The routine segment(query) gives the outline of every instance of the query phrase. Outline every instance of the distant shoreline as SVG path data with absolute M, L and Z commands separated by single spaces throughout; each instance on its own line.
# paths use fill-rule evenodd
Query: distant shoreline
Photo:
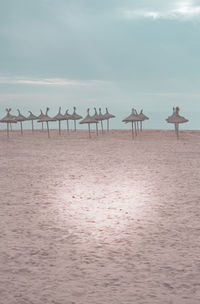
M 159 132 L 164 131 L 168 131 L 170 132 L 175 130 L 173 128 L 169 129 L 153 129 L 147 128 L 149 129 L 142 129 L 144 130 L 140 133 L 146 132 L 150 132 L 152 131 Z M 106 134 L 108 134 L 112 132 L 128 132 L 132 129 L 130 128 L 126 128 L 128 129 L 110 129 L 108 133 L 105 128 L 104 132 Z M 181 129 L 180 127 L 180 132 L 200 132 L 200 129 Z M 72 129 L 70 129 L 70 133 L 85 132 L 89 133 L 87 129 L 79 129 L 77 128 L 76 132 Z M 44 128 L 44 131 L 38 128 L 36 128 L 35 127 L 34 132 L 44 132 L 46 131 L 46 128 Z M 31 128 L 29 129 L 23 129 L 23 132 L 32 132 Z M 0 128 L 0 132 L 5 132 L 6 130 L 5 126 L 4 128 Z M 17 132 L 21 130 L 16 128 L 11 131 L 12 132 Z M 50 127 L 50 131 L 55 132 L 59 130 L 54 128 L 51 129 Z M 65 129 L 61 129 L 62 132 L 67 133 L 67 130 Z M 95 127 L 93 130 L 91 127 L 91 132 L 96 132 Z M 101 134 L 101 130 L 99 130 L 100 136 Z

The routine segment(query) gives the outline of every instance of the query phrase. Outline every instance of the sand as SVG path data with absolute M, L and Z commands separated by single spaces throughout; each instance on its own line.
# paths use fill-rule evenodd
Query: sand
M 173 131 L 155 131 L 147 130 L 133 142 L 130 131 L 112 131 L 97 138 L 94 133 L 89 141 L 87 131 L 72 132 L 68 137 L 66 130 L 60 138 L 57 131 L 51 132 L 51 138 L 47 139 L 47 134 L 37 130 L 33 136 L 30 131 L 25 131 L 23 138 L 18 131 L 13 131 L 8 141 L 5 132 L 0 131 L 0 292 L 0 304 L 98 304 L 155 303 L 200 304 L 200 195 L 199 191 L 200 179 L 200 131 L 182 131 L 177 142 Z

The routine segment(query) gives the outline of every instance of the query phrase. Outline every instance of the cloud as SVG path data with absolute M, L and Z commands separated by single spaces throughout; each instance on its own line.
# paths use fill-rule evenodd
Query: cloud
M 198 93 L 192 93 L 194 92 L 189 93 L 181 92 L 154 92 L 148 93 L 149 92 L 145 93 L 138 93 L 138 95 L 154 96 L 157 97 L 168 97 L 166 98 L 171 97 L 198 97 L 198 98 L 200 97 L 200 93 L 196 92 Z
M 64 87 L 76 88 L 77 87 L 98 87 L 106 84 L 108 82 L 97 80 L 90 80 L 86 81 L 78 80 L 72 80 L 60 78 L 50 78 L 38 79 L 34 79 L 28 78 L 30 79 L 19 77 L 0 77 L 0 84 L 20 85 L 26 85 L 45 86 Z
M 197 1 L 192 0 L 189 0 L 185 1 L 181 1 L 170 3 L 169 1 L 168 5 L 162 8 L 155 4 L 148 8 L 148 4 L 145 8 L 132 8 L 134 9 L 126 8 L 121 10 L 121 14 L 122 18 L 129 19 L 145 18 L 158 19 L 173 19 L 188 20 L 195 19 L 199 17 L 200 17 L 200 5 L 198 5 Z

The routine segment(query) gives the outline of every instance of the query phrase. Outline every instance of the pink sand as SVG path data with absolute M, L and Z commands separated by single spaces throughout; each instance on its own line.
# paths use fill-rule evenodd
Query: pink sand
M 177 142 L 173 131 L 145 131 L 133 142 L 130 131 L 113 131 L 97 138 L 94 133 L 89 141 L 87 131 L 72 132 L 69 137 L 65 131 L 60 138 L 57 131 L 51 132 L 52 137 L 48 139 L 46 133 L 38 132 L 33 136 L 30 131 L 25 131 L 23 139 L 18 131 L 12 132 L 8 142 L 4 131 L 0 131 L 0 233 L 0 304 L 100 304 L 157 303 L 200 304 L 200 195 L 199 191 L 200 179 L 200 131 L 182 131 Z

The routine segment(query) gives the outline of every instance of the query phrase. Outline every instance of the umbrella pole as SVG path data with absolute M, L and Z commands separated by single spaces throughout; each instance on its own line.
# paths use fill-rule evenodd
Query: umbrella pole
M 136 125 L 137 123 L 137 130 L 139 134 L 139 122 L 137 120 Z
M 48 121 L 46 122 L 47 124 L 47 128 L 48 134 L 48 138 L 50 138 L 50 134 L 49 129 Z
M 107 119 L 107 132 L 109 132 L 109 119 Z
M 175 123 L 174 125 L 175 129 L 175 133 L 177 137 L 177 124 Z
M 61 121 L 59 119 L 59 135 L 61 135 Z
M 96 122 L 96 133 L 98 137 L 98 124 Z
M 91 138 L 90 125 L 90 123 L 88 123 L 89 136 L 89 138 Z
M 42 131 L 44 131 L 44 126 L 42 121 Z
M 10 123 L 10 129 L 12 132 L 12 123 Z
M 21 133 L 22 136 L 23 134 L 23 129 L 22 122 L 20 120 Z
M 134 139 L 134 134 L 133 121 L 131 122 L 132 128 L 132 139 Z
M 34 133 L 34 128 L 33 119 L 32 122 L 32 133 Z
M 76 133 L 76 120 L 74 120 L 74 130 Z
M 142 131 L 142 121 L 140 121 L 140 131 Z
M 136 123 L 134 121 L 135 133 L 136 137 L 137 136 L 137 132 Z
M 101 119 L 101 122 L 102 134 L 104 133 L 103 130 L 103 123 Z
M 179 139 L 179 125 L 178 123 L 176 127 L 177 131 L 177 139 Z
M 67 124 L 67 131 L 69 134 L 69 123 L 68 119 L 66 120 Z
M 9 138 L 9 123 L 7 121 L 7 138 Z

